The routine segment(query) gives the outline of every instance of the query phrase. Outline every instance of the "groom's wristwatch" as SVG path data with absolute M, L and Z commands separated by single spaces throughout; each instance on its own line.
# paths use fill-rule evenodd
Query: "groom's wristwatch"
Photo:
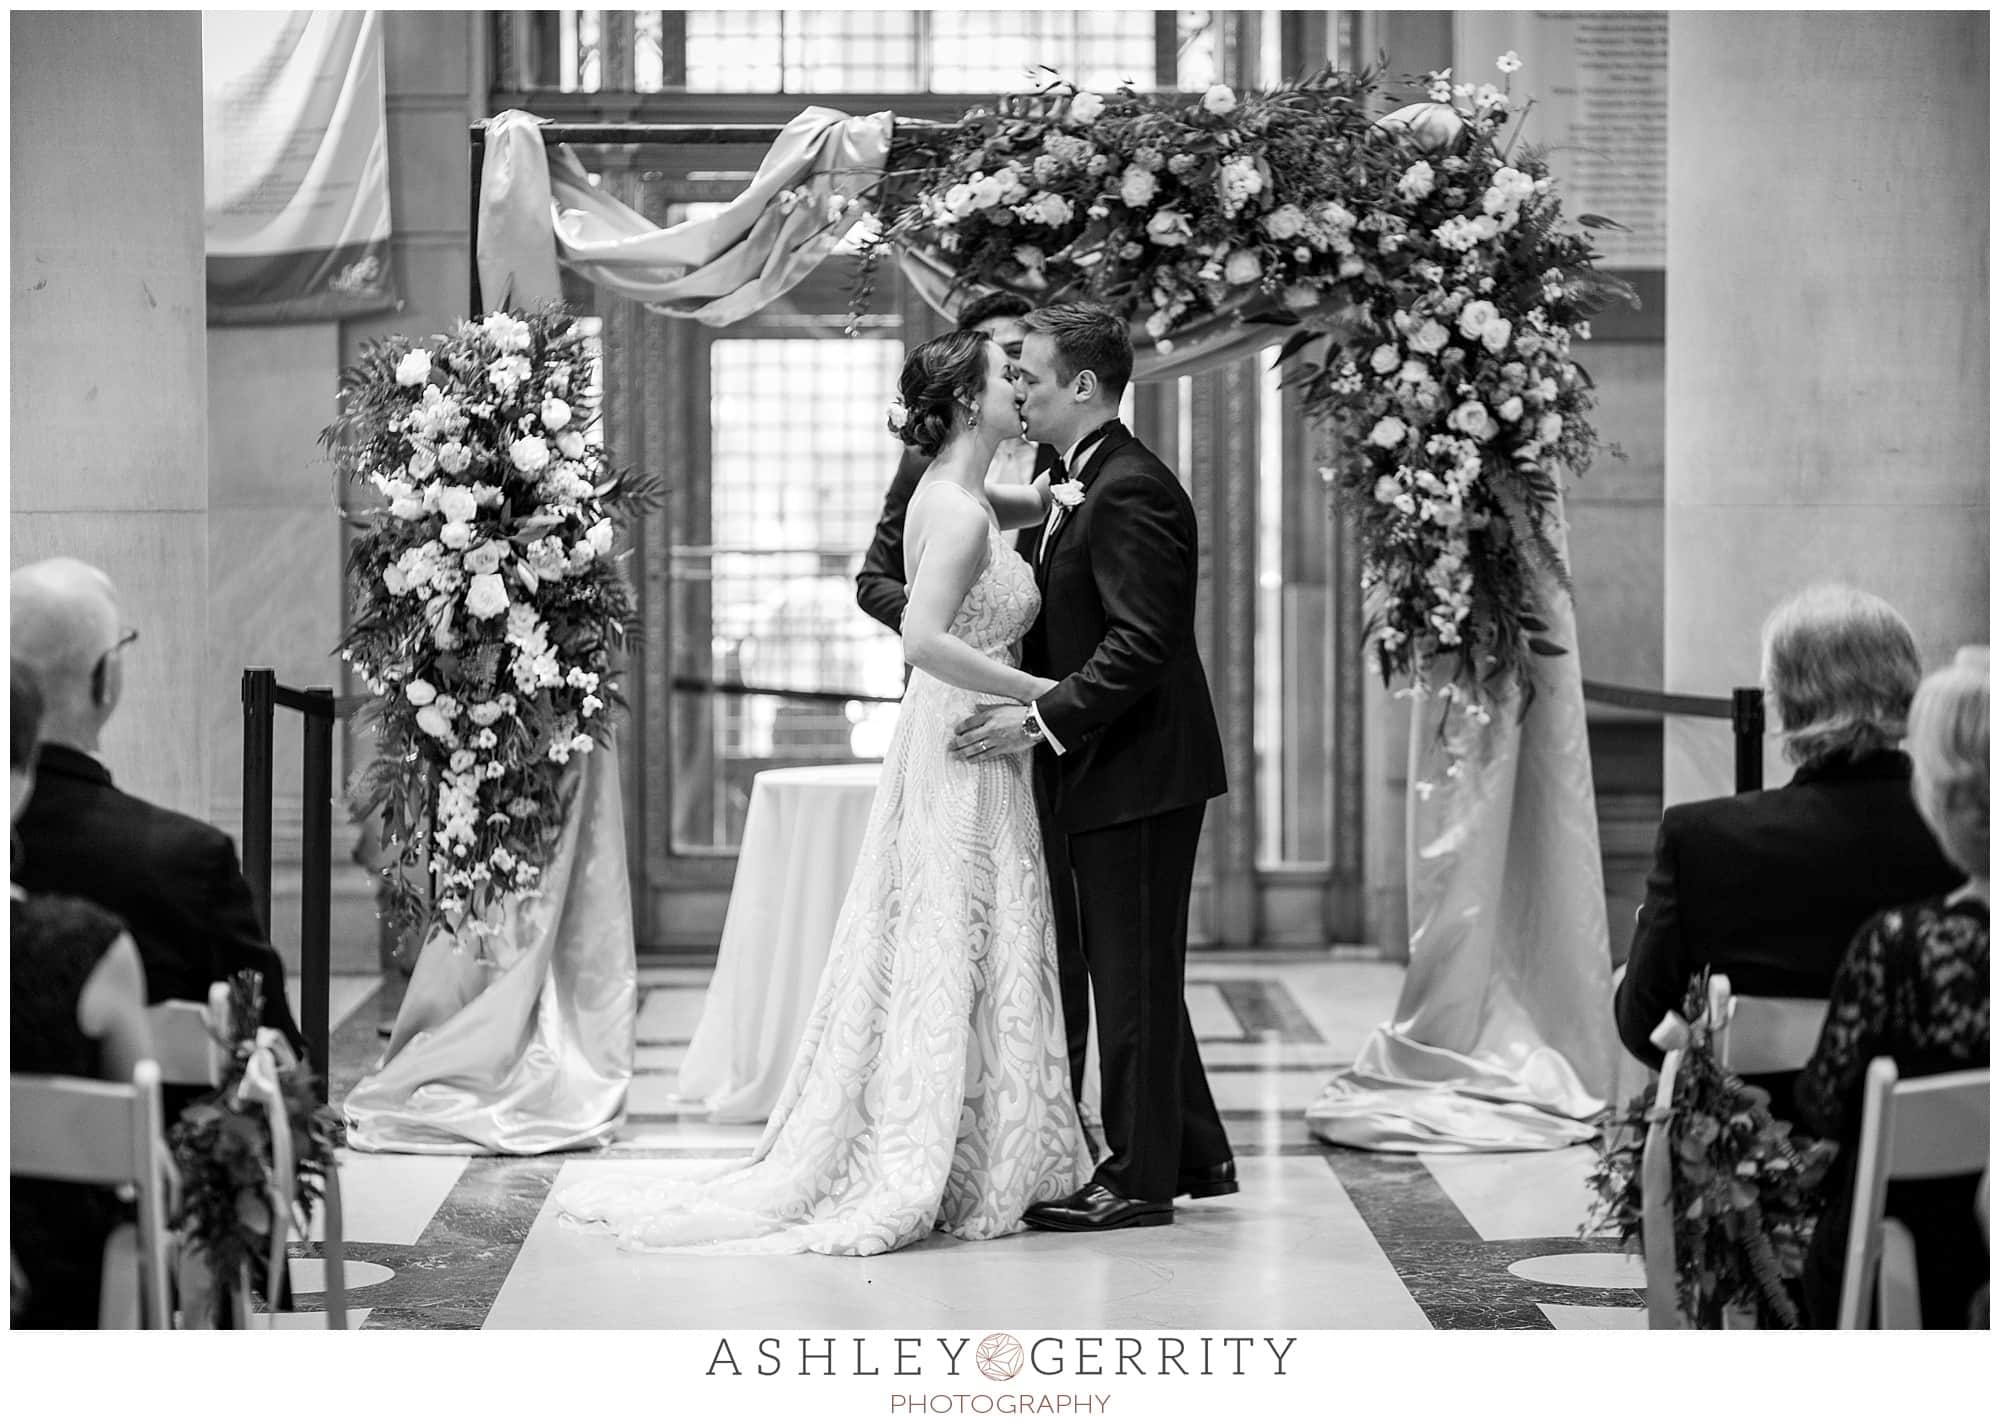
M 1023 731 L 1031 745 L 1039 745 L 1045 742 L 1044 729 L 1031 704 L 1024 714 Z

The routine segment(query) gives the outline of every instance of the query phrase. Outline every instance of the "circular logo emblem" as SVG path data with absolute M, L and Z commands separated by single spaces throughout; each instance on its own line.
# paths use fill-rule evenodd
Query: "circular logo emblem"
M 1017 1339 L 1007 1333 L 993 1333 L 984 1338 L 977 1347 L 975 1357 L 978 1368 L 985 1377 L 995 1382 L 1011 1380 L 1020 1372 L 1024 1359 L 1023 1347 Z

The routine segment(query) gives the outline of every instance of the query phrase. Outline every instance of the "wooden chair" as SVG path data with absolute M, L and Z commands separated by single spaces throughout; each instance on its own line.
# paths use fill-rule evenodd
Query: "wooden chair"
M 166 1001 L 147 1010 L 154 1046 L 166 1084 L 215 1087 L 221 1083 L 228 1067 L 232 1020 L 231 994 L 226 982 L 212 985 L 206 1007 L 183 1001 Z M 337 1170 L 328 1174 L 322 1208 L 325 1218 L 323 1255 L 327 1276 L 324 1317 L 326 1329 L 345 1329 L 344 1249 Z M 267 1296 L 275 1297 L 284 1269 L 293 1210 L 276 1188 L 269 1202 L 273 1220 Z M 277 1136 L 274 1177 L 289 1180 L 293 1170 L 288 1119 Z M 250 1321 L 248 1276 L 237 1279 L 232 1304 L 238 1329 L 247 1327 Z M 263 1313 L 267 1328 L 276 1326 L 275 1314 Z
M 1861 1329 L 1867 1325 L 1866 1298 L 1874 1291 L 1882 1329 L 1920 1329 L 1915 1244 L 1907 1228 L 1883 1215 L 1890 1182 L 1978 1173 L 1988 1167 L 1990 1069 L 1956 1072 L 1901 1081 L 1893 1058 L 1881 1057 L 1871 1062 L 1864 1082 L 1862 1124 L 1856 1153 L 1854 1194 L 1836 1323 L 1839 1329 Z
M 1718 1063 L 1738 1076 L 1773 1074 L 1802 1069 L 1817 1047 L 1828 1007 L 1826 999 L 1734 995 L 1726 975 L 1711 976 L 1711 1011 L 1717 1011 L 1714 1039 Z M 1719 1012 L 1715 1000 L 1722 999 Z
M 231 1009 L 231 994 L 226 982 L 212 984 L 206 1005 L 180 1000 L 167 1000 L 148 1008 L 146 1014 L 154 1052 L 164 1086 L 213 1087 L 221 1083 L 228 1063 L 228 1025 Z
M 1683 1057 L 1681 1048 L 1666 1052 L 1654 1098 L 1654 1117 L 1648 1125 L 1641 1156 L 1642 1227 L 1647 1321 L 1648 1329 L 1686 1329 L 1677 1296 L 1676 1263 L 1672 1209 L 1673 1144 L 1670 1132 L 1674 1087 Z
M 169 1330 L 172 1319 L 166 1225 L 171 1162 L 165 1146 L 160 1069 L 151 1060 L 138 1062 L 129 1085 L 68 1077 L 19 1075 L 10 1078 L 11 1140 L 10 1173 L 15 1176 L 132 1189 L 137 1219 L 130 1232 L 120 1228 L 107 1243 L 105 1274 L 110 1285 L 101 1304 L 100 1320 L 112 1326 L 133 1324 L 133 1314 L 120 1281 L 136 1281 L 138 1327 Z

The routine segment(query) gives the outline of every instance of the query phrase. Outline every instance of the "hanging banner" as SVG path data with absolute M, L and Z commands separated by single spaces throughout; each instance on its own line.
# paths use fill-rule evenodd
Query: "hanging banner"
M 209 11 L 203 15 L 206 240 L 208 321 L 217 325 L 331 320 L 390 309 L 398 303 L 391 275 L 387 144 L 380 11 Z

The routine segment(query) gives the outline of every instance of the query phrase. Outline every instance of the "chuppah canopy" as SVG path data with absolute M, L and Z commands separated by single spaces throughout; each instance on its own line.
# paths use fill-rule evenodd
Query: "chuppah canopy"
M 866 212 L 859 201 L 887 176 L 897 121 L 888 111 L 857 117 L 818 105 L 804 110 L 781 129 L 748 187 L 719 212 L 662 229 L 596 185 L 570 145 L 545 143 L 540 119 L 515 109 L 487 121 L 477 204 L 476 255 L 483 303 L 490 308 L 528 308 L 560 298 L 560 267 L 568 266 L 601 288 L 661 312 L 718 327 L 738 322 L 785 294 L 832 254 Z M 1132 323 L 1136 380 L 1160 380 L 1201 373 L 1272 343 L 1272 327 L 1238 322 L 1235 315 L 1254 298 L 1250 292 L 1222 310 L 1179 328 L 1164 352 L 1139 322 Z M 967 279 L 938 249 L 897 244 L 896 256 L 904 276 L 926 304 L 949 318 L 962 303 L 997 286 Z

